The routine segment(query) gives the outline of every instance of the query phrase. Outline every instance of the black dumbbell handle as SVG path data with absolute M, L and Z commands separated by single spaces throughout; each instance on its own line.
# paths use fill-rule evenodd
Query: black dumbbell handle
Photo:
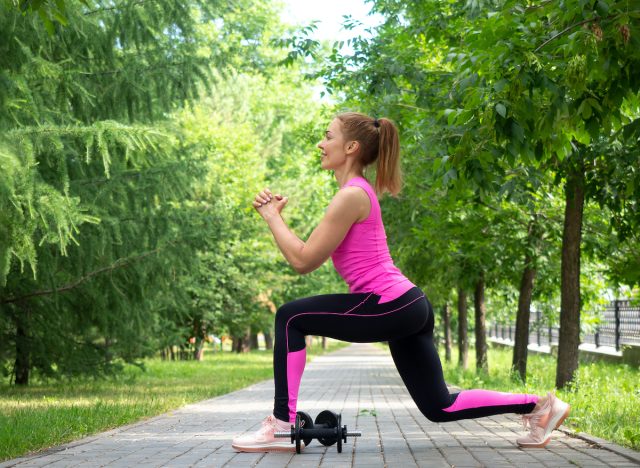
M 330 437 L 337 436 L 336 430 L 324 429 L 317 429 L 301 429 L 301 438 L 316 438 L 320 437 L 325 438 Z M 287 438 L 292 437 L 292 430 L 287 432 L 275 432 L 274 435 L 275 438 Z M 342 434 L 347 437 L 361 437 L 362 435 L 361 431 L 354 431 Z

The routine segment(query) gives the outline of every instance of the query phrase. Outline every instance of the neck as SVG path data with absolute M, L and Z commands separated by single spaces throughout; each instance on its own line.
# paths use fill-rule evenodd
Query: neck
M 341 173 L 337 170 L 333 172 L 338 183 L 338 187 L 341 187 L 350 180 L 355 177 L 364 177 L 364 176 L 361 170 L 344 172 Z

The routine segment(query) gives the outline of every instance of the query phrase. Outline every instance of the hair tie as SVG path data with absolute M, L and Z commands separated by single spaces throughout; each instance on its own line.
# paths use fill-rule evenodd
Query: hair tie
M 373 123 L 374 127 L 379 128 L 380 126 L 380 124 L 377 118 L 375 118 Z

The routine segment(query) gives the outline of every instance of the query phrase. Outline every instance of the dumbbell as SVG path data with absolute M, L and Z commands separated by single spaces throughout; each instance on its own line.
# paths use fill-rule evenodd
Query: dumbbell
M 312 440 L 316 439 L 325 446 L 331 446 L 337 442 L 337 449 L 340 454 L 342 451 L 342 442 L 347 442 L 347 437 L 359 437 L 362 435 L 360 431 L 348 432 L 347 426 L 341 426 L 341 415 L 329 410 L 323 410 L 316 418 L 314 423 L 309 414 L 301 411 L 297 412 L 295 426 L 292 425 L 290 432 L 275 432 L 273 436 L 279 438 L 290 437 L 293 444 L 295 441 L 297 454 L 301 452 L 301 439 L 307 447 Z

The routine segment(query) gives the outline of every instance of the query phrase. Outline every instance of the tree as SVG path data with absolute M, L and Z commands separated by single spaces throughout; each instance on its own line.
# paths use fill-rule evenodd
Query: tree
M 339 58 L 340 66 L 332 66 L 326 77 L 333 86 L 367 98 L 377 113 L 386 112 L 404 123 L 412 148 L 441 160 L 427 165 L 440 173 L 445 186 L 452 180 L 460 189 L 473 191 L 481 200 L 514 195 L 530 184 L 527 177 L 544 182 L 550 177 L 565 187 L 567 210 L 561 291 L 561 321 L 563 328 L 556 384 L 561 388 L 573 378 L 576 367 L 580 325 L 579 242 L 583 219 L 580 215 L 581 197 L 591 197 L 600 192 L 583 191 L 602 185 L 604 173 L 596 155 L 599 147 L 627 147 L 636 141 L 637 110 L 629 112 L 631 102 L 637 102 L 639 76 L 633 72 L 638 66 L 637 13 L 622 2 L 568 2 L 560 10 L 550 3 L 527 7 L 517 3 L 477 5 L 426 3 L 401 5 L 396 2 L 377 1 L 374 8 L 388 19 L 372 40 L 355 40 L 356 50 L 352 57 Z M 635 224 L 635 209 L 627 209 L 621 217 Z M 637 162 L 637 150 L 626 153 Z M 548 190 L 548 186 L 537 184 L 536 190 Z M 625 187 L 635 187 L 634 183 L 622 182 Z
M 162 323 L 162 312 L 186 303 L 186 292 L 175 288 L 175 278 L 194 266 L 193 248 L 203 244 L 203 233 L 196 230 L 202 218 L 193 215 L 204 206 L 190 204 L 205 161 L 191 156 L 166 116 L 186 102 L 193 102 L 211 82 L 211 66 L 241 63 L 247 68 L 269 61 L 254 44 L 260 42 L 272 16 L 269 6 L 246 0 L 229 6 L 200 2 L 124 2 L 117 4 L 65 2 L 67 25 L 55 24 L 55 34 L 48 34 L 36 18 L 21 15 L 5 3 L 0 6 L 0 78 L 5 85 L 0 88 L 0 151 L 2 155 L 0 219 L 9 221 L 0 240 L 0 322 L 8 332 L 0 347 L 4 371 L 13 373 L 15 383 L 28 384 L 31 371 L 52 376 L 107 372 L 116 369 L 121 361 L 132 361 L 155 351 L 154 324 Z

